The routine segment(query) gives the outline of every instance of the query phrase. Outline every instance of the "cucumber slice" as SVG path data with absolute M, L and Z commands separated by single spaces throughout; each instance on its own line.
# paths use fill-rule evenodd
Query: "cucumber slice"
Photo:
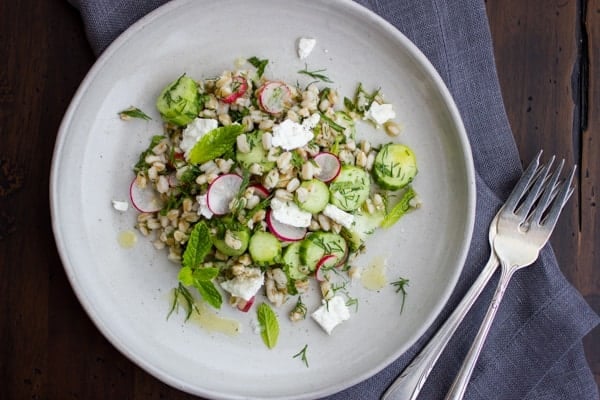
M 295 197 L 296 204 L 303 210 L 315 214 L 321 212 L 329 202 L 329 190 L 326 184 L 316 178 L 311 180 L 305 181 L 299 186 L 308 192 L 308 198 L 304 201 L 299 201 L 297 191 Z
M 346 165 L 341 168 L 339 175 L 331 183 L 329 187 L 330 195 L 330 203 L 345 211 L 353 211 L 359 208 L 365 201 L 368 197 L 370 192 L 370 176 L 365 170 L 354 166 Z
M 215 247 L 222 253 L 228 256 L 239 256 L 243 254 L 247 249 L 249 244 L 250 236 L 249 230 L 245 229 L 246 230 L 234 231 L 230 231 L 232 236 L 235 240 L 240 242 L 240 248 L 234 248 L 227 244 L 224 237 L 220 238 L 216 237 L 212 238 L 212 241 Z
M 253 164 L 258 164 L 262 166 L 264 173 L 270 170 L 275 166 L 275 162 L 268 161 L 267 154 L 262 145 L 262 139 L 263 131 L 256 131 L 251 133 L 247 134 L 247 140 L 250 147 L 250 152 L 244 153 L 236 150 L 236 160 L 241 166 L 247 169 Z
M 382 211 L 376 211 L 375 213 L 371 214 L 359 212 L 354 215 L 354 223 L 350 229 L 346 228 L 343 228 L 342 235 L 347 241 L 352 252 L 353 251 L 357 251 L 364 243 L 369 235 L 371 235 L 382 223 L 385 217 L 385 213 Z
M 300 254 L 301 246 L 302 242 L 295 242 L 284 249 L 283 256 L 284 271 L 290 279 L 299 280 L 306 278 L 310 272 L 307 266 L 302 263 L 300 258 Z
M 301 242 L 300 253 L 300 262 L 307 267 L 311 272 L 315 270 L 318 264 L 325 255 L 332 255 L 336 258 L 330 263 L 333 265 L 340 265 L 346 258 L 348 251 L 348 245 L 342 236 L 338 234 L 329 232 L 315 232 Z
M 415 155 L 411 149 L 404 145 L 398 144 L 385 144 L 381 149 L 375 158 L 373 166 L 373 173 L 376 183 L 384 189 L 391 190 L 397 190 L 402 188 L 411 183 L 417 173 L 417 167 Z
M 271 265 L 279 262 L 282 253 L 282 249 L 280 241 L 275 236 L 270 233 L 261 231 L 257 231 L 251 236 L 248 248 L 252 260 L 259 265 L 264 266 Z

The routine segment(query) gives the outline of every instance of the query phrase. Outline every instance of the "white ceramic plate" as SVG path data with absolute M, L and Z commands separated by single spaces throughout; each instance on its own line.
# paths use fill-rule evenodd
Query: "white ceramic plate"
M 125 355 L 159 379 L 182 390 L 210 398 L 314 398 L 340 391 L 378 372 L 408 349 L 432 322 L 448 298 L 461 271 L 469 243 L 474 217 L 474 176 L 470 150 L 459 114 L 440 78 L 423 55 L 403 35 L 379 17 L 350 1 L 317 0 L 313 1 L 242 0 L 200 1 L 187 0 L 170 3 L 140 20 L 107 49 L 84 80 L 66 114 L 58 136 L 52 168 L 51 199 L 54 232 L 64 266 L 77 296 L 102 333 Z M 161 88 L 184 72 L 201 80 L 232 68 L 236 58 L 256 56 L 271 60 L 265 75 L 293 82 L 309 82 L 296 72 L 306 66 L 296 55 L 296 40 L 302 36 L 316 37 L 318 45 L 306 61 L 310 69 L 325 68 L 342 95 L 351 96 L 359 81 L 372 90 L 381 86 L 387 100 L 392 103 L 405 130 L 400 139 L 415 150 L 420 168 L 414 184 L 424 203 L 421 210 L 407 215 L 393 229 L 376 233 L 368 243 L 368 251 L 358 262 L 367 266 L 377 254 L 388 257 L 387 275 L 391 281 L 400 276 L 411 279 L 403 314 L 399 313 L 401 299 L 390 284 L 378 292 L 370 292 L 355 283 L 351 293 L 359 299 L 358 312 L 328 336 L 310 319 L 294 326 L 285 317 L 292 303 L 279 310 L 281 333 L 277 348 L 269 351 L 250 327 L 255 313 L 243 314 L 225 306 L 218 314 L 240 320 L 243 332 L 235 337 L 205 331 L 196 325 L 183 323 L 183 312 L 166 320 L 170 291 L 176 283 L 177 269 L 141 235 L 134 249 L 123 249 L 116 240 L 120 232 L 134 228 L 136 212 L 119 213 L 112 208 L 111 199 L 127 200 L 132 166 L 152 135 L 161 133 L 160 119 L 153 104 Z M 154 121 L 121 121 L 116 113 L 132 104 L 149 113 Z M 307 343 L 309 367 L 291 357 Z M 364 131 L 373 142 L 384 142 L 390 138 Z M 315 307 L 319 297 L 315 294 L 308 304 Z

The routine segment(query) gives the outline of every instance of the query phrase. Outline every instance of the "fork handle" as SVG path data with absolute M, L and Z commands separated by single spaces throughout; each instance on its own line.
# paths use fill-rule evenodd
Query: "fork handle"
M 487 263 L 478 277 L 460 303 L 433 337 L 414 360 L 405 368 L 401 374 L 382 396 L 381 400 L 412 400 L 416 399 L 437 360 L 445 348 L 450 339 L 464 318 L 491 278 L 498 267 L 499 263 L 493 251 Z
M 493 297 L 479 330 L 458 374 L 455 379 L 449 391 L 446 396 L 445 400 L 462 400 L 464 395 L 473 371 L 480 354 L 497 311 L 504 295 L 505 291 L 515 269 L 508 268 L 504 265 L 502 265 L 500 278 Z

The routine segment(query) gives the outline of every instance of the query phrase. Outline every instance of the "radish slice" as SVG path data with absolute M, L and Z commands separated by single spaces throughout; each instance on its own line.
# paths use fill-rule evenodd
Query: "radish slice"
M 240 311 L 244 312 L 248 312 L 252 306 L 255 300 L 255 296 L 252 296 L 249 300 L 239 299 L 238 304 L 237 302 L 237 307 Z
M 319 261 L 316 266 L 315 273 L 315 277 L 317 281 L 321 282 L 325 280 L 325 272 L 327 271 L 323 270 L 328 267 L 331 267 L 331 261 L 335 261 L 336 256 L 333 254 L 330 254 L 323 256 Z
M 249 186 L 254 189 L 254 193 L 252 193 L 258 196 L 262 199 L 266 199 L 269 195 L 270 194 L 268 189 L 267 189 L 263 186 L 259 184 L 254 184 Z
M 285 110 L 291 101 L 292 94 L 290 88 L 285 83 L 277 81 L 271 81 L 266 83 L 258 89 L 257 96 L 260 107 L 266 112 L 272 114 L 278 114 Z
M 229 174 L 225 174 L 218 177 L 211 183 L 207 191 L 207 206 L 215 215 L 223 215 L 230 212 L 229 205 L 232 200 L 236 197 L 238 193 L 243 180 L 241 176 L 236 174 L 231 173 Z
M 286 224 L 282 223 L 273 217 L 272 216 L 271 210 L 268 210 L 266 217 L 267 226 L 272 233 L 280 240 L 288 242 L 298 241 L 304 239 L 307 232 L 307 228 L 300 227 L 296 227 Z
M 137 180 L 135 177 L 130 184 L 130 199 L 133 206 L 139 211 L 143 213 L 151 213 L 159 211 L 164 206 L 157 192 L 149 184 L 145 188 L 141 188 L 136 184 Z
M 167 177 L 170 188 L 171 187 L 175 187 L 178 186 L 179 182 L 176 173 L 172 173 Z
M 220 99 L 225 103 L 232 103 L 245 94 L 248 88 L 248 82 L 244 77 L 240 76 L 235 76 L 232 80 L 232 86 L 231 84 L 232 94 Z
M 320 172 L 314 177 L 326 183 L 327 183 L 335 179 L 339 175 L 341 168 L 341 163 L 338 157 L 332 153 L 326 152 L 321 152 L 314 157 L 314 161 L 317 163 L 320 168 Z

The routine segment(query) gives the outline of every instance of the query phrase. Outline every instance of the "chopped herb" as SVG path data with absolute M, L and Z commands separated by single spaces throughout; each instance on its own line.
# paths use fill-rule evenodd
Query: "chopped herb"
M 167 199 L 167 201 L 164 207 L 159 212 L 161 216 L 163 216 L 167 215 L 168 211 L 179 208 L 183 202 L 183 197 L 179 194 L 181 193 L 171 193 Z
M 212 247 L 212 242 L 211 242 L 209 229 L 204 222 L 199 222 L 194 227 L 189 237 L 187 245 L 182 258 L 182 265 L 191 269 L 196 269 L 203 263 L 206 256 L 210 251 Z
M 319 102 L 320 102 L 327 98 L 329 95 L 331 91 L 331 89 L 327 87 L 326 86 L 319 94 Z
M 298 353 L 293 356 L 293 358 L 297 358 L 300 357 L 301 361 L 306 365 L 307 369 L 309 366 L 307 358 L 307 349 L 308 345 L 306 343 L 305 345 Z
M 413 186 L 409 186 L 402 196 L 400 200 L 386 215 L 384 219 L 380 225 L 383 228 L 388 228 L 394 224 L 408 211 L 412 208 L 410 204 L 411 200 L 416 197 L 416 193 L 412 187 Z
M 302 301 L 301 296 L 298 297 L 298 298 L 295 306 L 291 313 L 294 314 L 301 315 L 303 320 L 306 318 L 307 311 L 307 307 Z
M 353 306 L 355 307 L 355 312 L 359 311 L 358 310 L 358 299 L 356 298 L 349 297 L 346 303 L 346 306 L 350 307 Z
M 404 278 L 399 278 L 398 280 L 391 283 L 391 285 L 395 286 L 396 288 L 396 293 L 401 293 L 402 297 L 401 309 L 400 312 L 402 313 L 407 293 L 405 288 L 408 286 L 409 280 Z
M 216 158 L 222 155 L 231 149 L 236 142 L 236 137 L 244 131 L 242 125 L 229 125 L 216 128 L 201 137 L 190 151 L 189 156 L 189 162 L 192 164 L 200 164 Z
M 179 272 L 178 278 L 181 283 L 187 286 L 194 286 L 205 301 L 215 308 L 220 308 L 222 301 L 222 296 L 211 281 L 219 274 L 219 268 L 212 268 L 202 267 L 205 258 L 211 250 L 212 246 L 209 229 L 204 222 L 199 222 L 194 227 L 191 233 L 185 250 L 182 259 L 182 267 Z
M 347 111 L 351 112 L 355 110 L 356 110 L 356 106 L 353 101 L 348 98 L 349 97 L 344 97 L 344 101 L 343 102 L 345 107 Z
M 257 309 L 257 316 L 259 325 L 261 329 L 261 336 L 266 346 L 270 349 L 274 348 L 277 342 L 279 334 L 279 325 L 276 314 L 268 304 L 262 303 Z
M 222 298 L 221 294 L 215 286 L 212 281 L 204 281 L 196 280 L 194 285 L 204 300 L 208 303 L 215 308 L 220 309 L 222 302 Z
M 151 120 L 151 117 L 150 117 L 141 110 L 138 108 L 132 106 L 127 109 L 123 110 L 118 113 L 118 114 L 122 120 L 127 120 L 131 118 L 136 118 L 146 120 Z
M 244 117 L 249 115 L 251 111 L 247 108 L 242 108 L 238 110 L 229 110 L 229 114 L 232 120 L 232 122 L 236 122 L 241 123 Z
M 147 156 L 153 154 L 153 148 L 159 144 L 162 140 L 167 137 L 160 135 L 156 135 L 152 137 L 149 147 L 141 153 L 137 162 L 134 167 L 134 172 L 138 173 L 139 172 L 145 170 L 149 168 L 149 164 L 145 160 Z
M 257 69 L 257 75 L 260 79 L 263 76 L 265 68 L 269 61 L 266 59 L 260 59 L 254 56 L 250 58 L 247 61 Z
M 372 93 L 366 92 L 360 82 L 355 92 L 354 101 L 352 102 L 344 100 L 345 106 L 350 109 L 349 106 L 352 105 L 352 110 L 354 110 L 363 113 L 368 110 L 375 99 L 380 93 L 380 89 L 378 89 Z
M 187 321 L 190 317 L 192 313 L 195 308 L 195 302 L 193 297 L 186 287 L 179 283 L 178 287 L 173 289 L 173 299 L 171 308 L 167 316 L 167 320 L 175 310 L 177 310 L 178 306 L 180 303 L 180 297 L 182 297 L 185 302 L 186 312 L 186 316 L 185 320 Z
M 301 154 L 297 151 L 294 151 L 290 154 L 292 154 L 291 162 L 292 166 L 298 170 L 301 170 L 304 163 L 304 160 Z
M 323 69 L 311 71 L 308 70 L 308 67 L 305 63 L 305 69 L 303 70 L 299 70 L 298 73 L 303 74 L 318 80 L 328 83 L 333 83 L 333 82 L 330 78 L 323 74 L 326 70 L 327 69 Z
M 321 119 L 325 122 L 334 130 L 340 133 L 343 133 L 345 130 L 345 128 L 334 121 L 323 113 L 321 113 Z

